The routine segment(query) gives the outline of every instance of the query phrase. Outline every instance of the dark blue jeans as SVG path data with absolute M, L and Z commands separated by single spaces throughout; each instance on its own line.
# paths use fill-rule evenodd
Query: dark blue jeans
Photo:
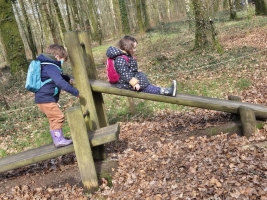
M 149 85 L 144 89 L 140 91 L 142 92 L 154 94 L 160 94 L 160 87 L 158 87 L 153 85 Z

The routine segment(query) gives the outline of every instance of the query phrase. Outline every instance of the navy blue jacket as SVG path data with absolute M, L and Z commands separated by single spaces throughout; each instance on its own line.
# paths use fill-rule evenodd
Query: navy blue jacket
M 41 78 L 42 82 L 47 81 L 46 80 L 51 78 L 52 80 L 41 87 L 39 91 L 35 93 L 35 103 L 43 103 L 58 102 L 61 89 L 77 97 L 79 95 L 79 91 L 70 85 L 69 82 L 70 78 L 67 76 L 62 74 L 61 72 L 56 66 L 47 64 L 48 65 L 42 65 L 41 76 Z M 41 54 L 36 58 L 41 62 L 48 62 L 53 63 L 60 67 L 61 69 L 61 62 L 56 60 L 54 56 L 49 54 Z
M 120 76 L 119 81 L 116 86 L 121 89 L 133 89 L 131 85 L 129 83 L 130 81 L 133 77 L 139 80 L 139 84 L 141 90 L 145 88 L 150 84 L 146 76 L 146 75 L 141 72 L 138 72 L 138 65 L 136 60 L 131 56 L 127 54 L 123 51 L 122 50 L 112 46 L 111 46 L 107 49 L 106 56 L 110 58 L 114 59 L 114 67 L 116 71 Z M 119 56 L 124 55 L 129 58 L 129 62 L 127 64 L 127 61 L 122 57 Z

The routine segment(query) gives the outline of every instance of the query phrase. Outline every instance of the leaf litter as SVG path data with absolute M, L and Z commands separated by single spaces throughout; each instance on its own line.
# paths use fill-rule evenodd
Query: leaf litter
M 94 195 L 85 193 L 80 185 L 66 183 L 59 186 L 40 186 L 20 184 L 12 187 L 10 192 L 0 192 L 0 199 L 124 199 L 169 199 L 173 200 L 178 199 L 259 199 L 263 200 L 267 199 L 267 152 L 265 148 L 242 148 L 248 144 L 263 142 L 267 140 L 266 128 L 259 129 L 259 133 L 249 138 L 243 137 L 237 134 L 230 134 L 226 132 L 221 132 L 211 136 L 192 134 L 210 127 L 215 127 L 231 121 L 230 115 L 222 112 L 194 108 L 187 111 L 173 111 L 165 110 L 160 112 L 151 119 L 140 119 L 135 122 L 121 122 L 121 130 L 119 142 L 106 144 L 107 154 L 118 162 L 118 168 L 113 170 L 112 187 L 105 178 L 101 178 L 99 190 Z M 71 169 L 78 168 L 74 153 L 54 159 L 1 174 L 0 179 L 0 184 L 5 184 L 9 181 L 32 176 L 45 176 L 52 172 L 61 173 L 70 173 Z M 230 95 L 236 95 L 241 97 L 243 101 L 267 106 L 266 79 L 266 58 L 264 53 L 262 60 L 253 66 L 255 69 L 248 68 L 237 73 L 236 78 L 247 77 L 254 83 L 241 92 L 232 91 Z M 262 29 L 253 31 L 249 34 L 245 34 L 240 37 L 233 38 L 227 34 L 220 36 L 224 47 L 230 49 L 233 45 L 248 46 L 256 46 L 260 48 L 266 48 L 266 41 L 261 36 L 266 36 L 266 31 Z M 201 74 L 195 79 L 216 78 L 211 74 Z M 231 69 L 225 68 L 221 70 L 231 75 Z M 5 144 L 1 142 L 2 148 L 6 148 Z

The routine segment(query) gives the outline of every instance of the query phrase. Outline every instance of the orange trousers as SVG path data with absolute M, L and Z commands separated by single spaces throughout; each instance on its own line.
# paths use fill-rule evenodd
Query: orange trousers
M 50 130 L 55 130 L 62 129 L 63 125 L 65 119 L 64 114 L 60 109 L 57 103 L 53 102 L 49 103 L 40 103 L 36 105 L 39 107 L 39 108 L 48 118 L 50 126 Z

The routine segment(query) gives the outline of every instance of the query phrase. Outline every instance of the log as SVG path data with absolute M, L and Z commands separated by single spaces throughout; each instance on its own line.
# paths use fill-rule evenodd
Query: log
M 243 135 L 249 137 L 253 135 L 258 132 L 258 130 L 256 126 L 256 119 L 255 114 L 253 109 L 245 106 L 240 106 L 239 109 L 240 116 L 242 125 Z
M 213 98 L 193 95 L 177 93 L 176 97 L 171 97 L 160 95 L 151 94 L 133 91 L 127 90 L 119 89 L 115 86 L 107 82 L 96 80 L 90 80 L 92 91 L 110 94 L 125 96 L 136 98 L 149 100 L 169 103 L 201 108 L 220 111 L 238 114 L 239 112 L 238 108 L 241 106 L 246 106 L 251 108 L 254 110 L 256 117 L 263 119 L 267 119 L 267 108 L 261 105 L 243 102 L 231 101 L 223 99 Z
M 240 97 L 232 95 L 229 95 L 228 98 L 229 100 L 242 102 L 242 99 Z
M 81 108 L 79 107 L 74 107 L 66 110 L 67 114 L 68 122 L 70 127 L 73 143 L 76 156 L 78 163 L 79 170 L 84 189 L 90 192 L 95 192 L 98 187 L 98 181 L 95 167 L 90 145 L 89 138 L 87 134 L 87 129 L 84 120 Z
M 54 144 L 49 144 L 43 146 L 25 151 L 9 156 L 0 159 L 0 173 L 11 170 L 26 166 L 31 164 L 46 160 L 74 152 L 74 148 L 73 145 L 69 145 L 64 147 L 58 148 L 55 147 Z M 88 132 L 88 136 L 90 140 L 90 144 L 93 148 L 94 147 L 98 145 L 102 145 L 106 143 L 115 141 L 119 139 L 119 124 L 116 124 L 93 131 Z

